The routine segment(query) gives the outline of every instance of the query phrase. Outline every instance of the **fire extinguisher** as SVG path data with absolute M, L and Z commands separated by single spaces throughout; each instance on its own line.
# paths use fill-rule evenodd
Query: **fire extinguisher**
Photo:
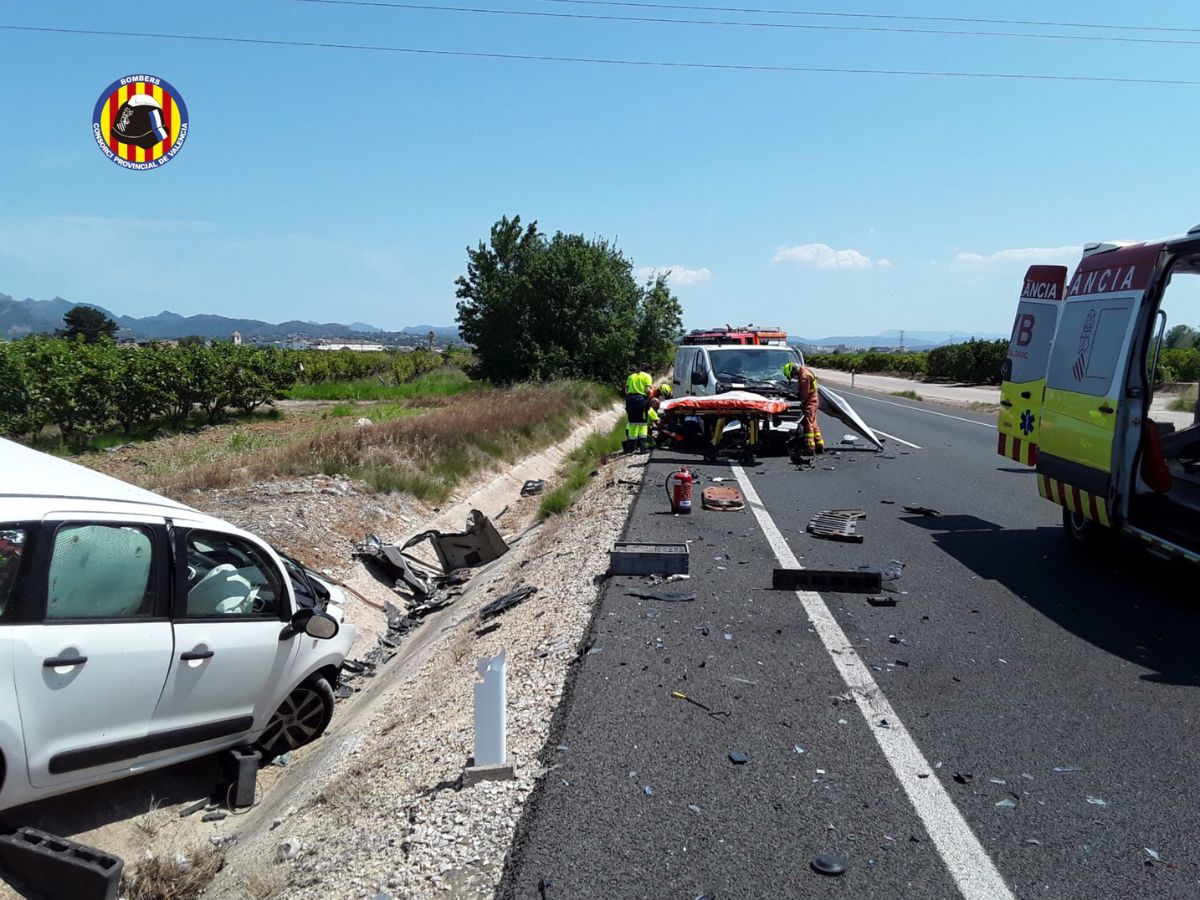
M 666 488 L 673 512 L 683 514 L 689 514 L 692 510 L 693 482 L 694 478 L 685 466 L 681 466 L 680 470 L 669 475 L 666 481 Z

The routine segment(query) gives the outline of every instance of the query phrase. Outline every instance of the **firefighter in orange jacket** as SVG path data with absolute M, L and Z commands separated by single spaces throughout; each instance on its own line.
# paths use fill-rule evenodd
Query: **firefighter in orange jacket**
M 807 454 L 824 454 L 824 443 L 818 420 L 819 399 L 818 382 L 814 373 L 806 365 L 789 362 L 784 366 L 784 374 L 789 380 L 793 377 L 797 379 L 800 400 L 803 406 L 804 413 L 802 425 L 801 444 Z

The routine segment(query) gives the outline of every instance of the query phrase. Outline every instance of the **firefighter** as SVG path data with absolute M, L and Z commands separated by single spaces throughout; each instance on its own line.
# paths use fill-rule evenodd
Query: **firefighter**
M 635 442 L 635 452 L 640 454 L 648 452 L 648 423 L 647 414 L 653 382 L 652 376 L 647 373 L 648 365 L 640 364 L 637 370 L 627 378 L 625 389 L 625 398 L 627 418 L 626 434 L 627 440 Z
M 784 374 L 789 380 L 793 377 L 797 379 L 800 400 L 803 406 L 803 418 L 801 440 L 801 445 L 804 452 L 810 455 L 824 453 L 824 443 L 818 420 L 819 397 L 817 377 L 806 365 L 790 362 L 784 365 Z

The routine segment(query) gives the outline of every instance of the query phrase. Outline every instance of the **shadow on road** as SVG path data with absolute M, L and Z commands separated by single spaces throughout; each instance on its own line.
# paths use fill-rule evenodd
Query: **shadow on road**
M 1103 559 L 1070 553 L 1060 528 L 1008 529 L 972 516 L 902 517 L 903 522 L 929 530 L 938 547 L 982 578 L 1000 583 L 1052 621 L 1095 646 L 1153 671 L 1142 679 L 1167 684 L 1200 686 L 1200 655 L 1195 652 L 1200 631 L 1200 606 L 1194 598 L 1194 573 L 1181 569 L 1182 564 L 1166 564 L 1129 545 L 1119 553 Z

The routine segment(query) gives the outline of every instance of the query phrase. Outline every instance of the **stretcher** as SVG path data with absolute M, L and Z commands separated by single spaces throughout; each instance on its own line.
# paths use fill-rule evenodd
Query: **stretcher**
M 683 397 L 666 401 L 661 404 L 658 412 L 664 421 L 663 430 L 669 430 L 671 420 L 694 416 L 704 420 L 709 438 L 705 453 L 706 459 L 714 460 L 721 456 L 735 457 L 747 462 L 753 462 L 760 443 L 761 435 L 773 418 L 787 413 L 789 405 L 786 400 L 766 397 L 748 391 L 731 391 L 717 395 L 701 397 Z M 732 440 L 726 441 L 726 431 L 738 432 Z

